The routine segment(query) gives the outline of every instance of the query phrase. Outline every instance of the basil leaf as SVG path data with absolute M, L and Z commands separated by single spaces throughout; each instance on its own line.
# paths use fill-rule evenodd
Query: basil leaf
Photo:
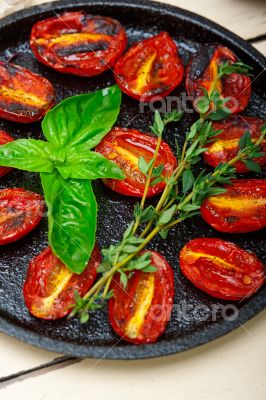
M 124 179 L 125 175 L 121 169 L 113 162 L 107 159 L 100 154 L 86 149 L 87 145 L 82 145 L 69 149 L 66 153 L 65 165 L 60 166 L 56 168 L 65 179 L 69 178 L 82 179 L 94 179 L 103 178 Z
M 91 185 L 91 182 L 87 180 L 66 180 L 57 173 L 41 173 L 41 179 L 47 205 L 48 205 L 48 219 L 49 227 L 48 236 L 49 242 L 54 252 L 61 261 L 72 271 L 79 274 L 83 272 L 90 258 L 95 242 L 95 238 L 97 215 L 97 205 Z
M 120 109 L 121 97 L 121 91 L 116 85 L 95 92 L 71 97 L 63 101 L 47 113 L 42 123 L 42 129 L 48 141 L 55 146 L 60 148 L 68 146 L 72 146 L 85 143 L 91 148 L 95 147 L 112 127 L 116 120 Z
M 2 166 L 18 168 L 19 169 L 34 172 L 52 172 L 54 168 L 51 160 L 50 162 L 50 155 L 49 144 L 40 140 L 28 139 L 18 139 L 18 140 L 10 142 L 0 146 L 0 165 Z

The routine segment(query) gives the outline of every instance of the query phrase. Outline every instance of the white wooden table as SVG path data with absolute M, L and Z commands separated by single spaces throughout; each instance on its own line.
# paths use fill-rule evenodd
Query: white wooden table
M 129 400 L 139 398 L 149 400 L 176 398 L 183 400 L 221 400 L 225 398 L 229 400 L 241 399 L 246 400 L 264 400 L 266 396 L 265 372 L 266 354 L 266 310 L 253 319 L 233 332 L 208 344 L 184 353 L 158 359 L 135 361 L 79 360 L 35 348 L 0 333 L 0 399 L 5 400 L 27 399 L 32 400 L 53 400 L 93 398 L 104 399 Z M 251 42 L 258 49 L 266 55 L 266 0 L 167 0 L 167 2 L 203 15 L 224 26 Z M 0 17 L 24 6 L 22 0 L 0 0 Z M 43 3 L 39 0 L 26 0 L 27 5 Z M 12 1 L 18 3 L 14 6 L 9 5 Z

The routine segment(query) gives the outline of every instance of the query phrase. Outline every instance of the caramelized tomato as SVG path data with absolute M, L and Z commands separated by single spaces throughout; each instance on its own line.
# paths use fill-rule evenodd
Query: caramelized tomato
M 239 140 L 246 131 L 250 132 L 252 141 L 256 141 L 260 137 L 262 128 L 265 123 L 263 119 L 257 117 L 233 116 L 223 121 L 213 123 L 213 130 L 223 130 L 223 132 L 217 136 L 213 142 L 205 146 L 209 149 L 204 154 L 204 158 L 207 163 L 212 166 L 215 167 L 222 163 L 226 163 L 236 156 L 239 150 L 240 150 L 238 144 Z M 241 173 L 246 173 L 248 170 L 243 162 L 239 161 L 233 165 L 236 169 L 236 172 Z M 266 162 L 266 154 L 263 156 L 254 160 L 262 167 Z M 266 144 L 266 140 L 263 140 L 261 147 L 262 152 L 266 153 Z
M 0 245 L 2 245 L 16 241 L 26 235 L 38 225 L 43 215 L 44 207 L 43 197 L 38 194 L 19 188 L 4 189 L 0 190 Z
M 108 159 L 113 161 L 123 170 L 126 175 L 125 180 L 103 179 L 104 183 L 113 190 L 119 193 L 130 196 L 142 197 L 144 190 L 145 182 L 146 178 L 139 169 L 138 164 L 141 155 L 148 162 L 152 159 L 156 146 L 157 139 L 153 137 L 133 129 L 120 128 L 116 127 L 110 131 L 96 148 L 96 151 L 100 153 Z M 164 142 L 162 142 L 155 165 L 164 164 L 163 176 L 170 176 L 173 172 L 177 165 L 176 159 L 168 145 Z M 160 182 L 149 188 L 148 193 L 148 197 L 154 196 L 162 191 L 165 186 L 165 182 Z
M 13 138 L 5 132 L 0 130 L 0 145 L 1 145 L 5 144 L 14 140 L 14 138 Z M 0 167 L 0 178 L 2 177 L 12 170 L 12 168 L 4 167 Z
M 183 64 L 178 54 L 178 50 L 175 44 L 166 31 L 133 45 L 117 62 L 114 69 L 116 81 L 123 92 L 136 99 L 145 102 L 160 97 L 164 97 L 174 90 L 182 81 L 184 70 Z
M 125 49 L 127 40 L 125 31 L 119 22 L 112 18 L 99 16 L 93 16 L 82 11 L 75 12 L 67 12 L 61 15 L 38 22 L 32 28 L 30 44 L 34 54 L 39 61 L 60 72 L 89 77 L 100 74 L 113 66 L 116 61 Z
M 224 75 L 221 79 L 217 79 L 218 75 L 218 68 L 221 63 L 226 62 L 233 64 L 238 61 L 236 55 L 229 49 L 221 45 L 211 45 L 206 46 L 202 46 L 200 50 L 193 55 L 186 72 L 186 87 L 188 95 L 193 97 L 195 99 L 203 95 L 203 92 L 201 88 L 205 88 L 210 94 L 216 88 L 224 98 L 231 97 L 226 103 L 226 107 L 230 109 L 232 113 L 238 113 L 247 107 L 251 93 L 251 81 L 248 75 L 232 73 L 228 75 Z
M 205 200 L 201 207 L 201 215 L 203 219 L 215 229 L 222 232 L 233 233 L 242 233 L 256 231 L 265 227 L 266 227 L 266 179 L 254 179 L 248 180 L 233 180 L 231 185 L 226 185 L 227 192 L 216 196 L 212 196 Z
M 151 264 L 157 268 L 157 272 L 151 273 L 135 270 L 128 281 L 127 287 L 124 289 L 120 281 L 120 275 L 116 274 L 113 279 L 111 286 L 115 295 L 109 301 L 109 316 L 110 322 L 115 332 L 126 341 L 137 344 L 155 342 L 164 331 L 167 323 L 170 318 L 174 297 L 174 279 L 172 269 L 163 256 L 154 251 L 150 251 L 151 255 Z
M 45 114 L 54 104 L 54 89 L 48 80 L 22 67 L 6 62 L 0 62 L 0 117 L 12 121 L 24 123 L 30 123 L 41 119 Z
M 44 250 L 30 262 L 25 283 L 24 284 L 23 292 L 26 305 L 32 315 L 36 317 L 48 320 L 52 320 L 64 317 L 70 312 L 75 302 L 74 296 L 77 291 L 81 297 L 91 288 L 97 276 L 97 269 L 100 263 L 101 258 L 99 249 L 96 245 L 92 253 L 91 258 L 85 270 L 79 275 L 72 272 L 54 255 L 49 247 Z
M 220 239 L 210 238 L 199 238 L 190 241 L 182 250 L 180 254 L 180 266 L 183 273 L 195 286 L 214 297 L 227 300 L 240 300 L 249 297 L 259 290 L 259 289 L 265 282 L 266 277 L 264 265 L 259 260 L 254 253 L 244 250 L 232 243 Z

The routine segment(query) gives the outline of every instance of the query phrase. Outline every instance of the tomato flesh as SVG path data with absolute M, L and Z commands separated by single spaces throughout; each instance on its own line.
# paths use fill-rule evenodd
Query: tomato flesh
M 35 24 L 32 29 L 30 42 L 31 48 L 34 54 L 39 61 L 60 72 L 89 77 L 100 74 L 113 66 L 126 47 L 127 40 L 125 31 L 118 21 L 109 17 L 93 16 L 82 11 L 75 12 L 67 12 L 58 16 L 40 21 Z
M 90 261 L 84 271 L 79 275 L 72 272 L 53 254 L 50 247 L 45 249 L 30 262 L 23 290 L 24 297 L 26 305 L 32 315 L 39 318 L 49 320 L 54 320 L 66 316 L 71 310 L 75 301 L 74 296 L 76 291 L 82 297 L 90 288 L 93 284 L 97 276 L 97 269 L 100 263 L 101 258 L 100 251 L 97 244 L 92 253 Z
M 135 270 L 128 281 L 127 287 L 124 289 L 120 281 L 120 275 L 116 274 L 113 279 L 111 285 L 114 295 L 109 301 L 108 307 L 109 313 L 109 320 L 115 332 L 126 341 L 137 344 L 148 343 L 155 342 L 164 331 L 167 323 L 169 321 L 172 309 L 174 297 L 174 279 L 172 269 L 163 256 L 154 251 L 149 251 L 151 254 L 151 264 L 157 268 L 156 272 L 152 273 Z
M 55 94 L 52 86 L 48 80 L 22 67 L 6 62 L 0 62 L 0 117 L 11 121 L 23 123 L 30 123 L 41 119 L 45 114 L 54 104 L 54 98 Z
M 0 190 L 0 245 L 2 245 L 16 241 L 26 235 L 36 227 L 40 222 L 43 216 L 44 208 L 44 203 L 43 199 L 40 195 L 21 188 L 9 188 Z
M 243 233 L 255 231 L 262 229 L 266 226 L 266 180 L 262 179 L 245 179 L 240 180 L 233 180 L 231 185 L 226 185 L 227 192 L 216 196 L 212 196 L 205 200 L 201 207 L 201 215 L 203 219 L 215 229 L 222 232 L 233 233 Z
M 160 97 L 164 97 L 174 90 L 182 81 L 184 70 L 183 64 L 178 54 L 178 50 L 175 44 L 167 32 L 161 32 L 160 34 L 135 44 L 119 59 L 114 68 L 115 78 L 121 90 L 130 96 L 138 100 L 145 102 Z
M 186 70 L 186 87 L 188 95 L 196 99 L 204 94 L 201 88 L 206 89 L 210 93 L 215 89 L 219 91 L 222 97 L 226 98 L 230 98 L 225 105 L 232 113 L 239 113 L 247 107 L 251 93 L 251 80 L 248 75 L 232 73 L 232 74 L 225 75 L 220 79 L 217 80 L 218 72 L 218 67 L 221 63 L 226 62 L 233 64 L 238 61 L 236 55 L 229 49 L 221 45 L 206 46 L 202 46 L 200 50 L 193 55 Z
M 125 180 L 103 179 L 104 183 L 113 190 L 121 194 L 131 196 L 142 197 L 144 190 L 146 178 L 140 170 L 138 166 L 139 159 L 141 155 L 148 163 L 152 159 L 156 146 L 157 139 L 151 136 L 134 129 L 129 129 L 116 127 L 110 131 L 96 148 L 96 151 L 100 153 L 108 159 L 116 163 L 124 172 L 126 176 Z M 162 142 L 160 148 L 158 156 L 154 166 L 164 164 L 164 169 L 162 173 L 163 177 L 170 176 L 178 164 L 169 146 L 164 142 Z M 165 186 L 165 182 L 160 182 L 149 188 L 147 198 L 162 192 Z
M 232 243 L 220 239 L 212 238 L 200 238 L 191 240 L 188 244 L 184 246 L 180 253 L 180 266 L 183 273 L 196 287 L 209 294 L 220 299 L 231 300 L 233 301 L 247 298 L 254 294 L 265 282 L 266 277 L 264 265 L 260 261 L 255 254 L 244 250 Z
M 13 141 L 15 139 L 13 138 L 5 132 L 0 130 L 0 146 L 9 142 Z M 4 176 L 9 172 L 13 169 L 12 168 L 4 167 L 0 167 L 0 178 Z
M 237 155 L 240 149 L 238 145 L 239 140 L 247 130 L 250 132 L 252 141 L 256 141 L 260 137 L 262 128 L 265 123 L 263 119 L 257 117 L 233 116 L 223 121 L 213 123 L 213 130 L 223 130 L 223 132 L 216 136 L 213 142 L 205 146 L 208 150 L 204 154 L 204 158 L 207 163 L 212 166 L 215 167 L 221 163 L 225 163 L 229 161 Z M 241 160 L 234 164 L 237 173 L 246 173 L 250 171 Z M 266 163 L 266 154 L 264 156 L 254 159 L 255 162 L 262 166 Z M 262 141 L 261 148 L 262 152 L 266 153 L 266 139 Z

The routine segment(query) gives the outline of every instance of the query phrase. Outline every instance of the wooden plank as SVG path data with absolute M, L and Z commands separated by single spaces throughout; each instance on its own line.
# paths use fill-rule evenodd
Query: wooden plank
M 266 56 L 266 40 L 263 40 L 263 41 L 252 43 L 253 46 L 258 50 L 265 56 Z
M 158 359 L 133 361 L 129 362 L 115 361 L 84 360 L 79 363 L 39 376 L 32 375 L 29 379 L 14 383 L 2 389 L 1 397 L 7 400 L 13 400 L 17 398 L 28 398 L 29 392 L 32 399 L 41 400 L 71 400 L 87 398 L 104 398 L 133 400 L 137 399 L 156 400 L 175 398 L 182 400 L 220 400 L 225 398 L 232 399 L 250 400 L 252 398 L 259 400 L 265 399 L 265 380 L 266 344 L 265 340 L 266 320 L 266 310 L 258 316 L 234 332 L 208 344 L 183 353 Z
M 160 0 L 161 2 L 171 4 L 191 11 L 208 18 L 213 21 L 232 31 L 245 39 L 253 38 L 266 33 L 265 22 L 266 24 L 266 3 L 264 0 L 252 1 L 224 0 L 179 0 Z
M 6 377 L 13 374 L 30 369 L 38 367 L 43 364 L 51 362 L 56 358 L 62 357 L 62 355 L 55 353 L 39 349 L 19 341 L 4 334 L 0 332 L 0 353 L 1 357 L 0 370 L 0 377 Z

